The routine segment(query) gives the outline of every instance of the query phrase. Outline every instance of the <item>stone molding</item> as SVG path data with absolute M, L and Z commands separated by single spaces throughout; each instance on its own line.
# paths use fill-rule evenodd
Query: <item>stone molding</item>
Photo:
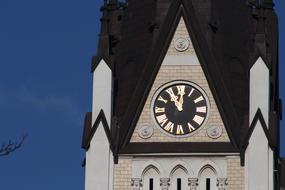
M 198 182 L 198 178 L 188 178 L 188 185 L 190 188 L 190 190 L 197 190 Z
M 228 183 L 227 182 L 227 178 L 217 178 L 217 184 L 218 190 L 226 190 L 226 187 Z
M 170 183 L 170 179 L 168 178 L 160 178 L 160 182 L 161 190 L 169 190 Z
M 132 184 L 132 190 L 140 190 L 142 186 L 142 179 L 140 178 L 132 178 L 131 181 L 132 181 L 131 186 Z

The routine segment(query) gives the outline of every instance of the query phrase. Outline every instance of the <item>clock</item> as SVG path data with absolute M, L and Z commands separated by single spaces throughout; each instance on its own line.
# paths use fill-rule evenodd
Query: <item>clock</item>
M 164 85 L 158 89 L 153 98 L 151 106 L 152 106 L 151 111 L 156 124 L 160 129 L 169 135 L 183 137 L 188 136 L 192 134 L 199 129 L 205 124 L 209 114 L 209 101 L 207 96 L 205 92 L 197 85 L 193 83 L 186 81 L 175 81 Z

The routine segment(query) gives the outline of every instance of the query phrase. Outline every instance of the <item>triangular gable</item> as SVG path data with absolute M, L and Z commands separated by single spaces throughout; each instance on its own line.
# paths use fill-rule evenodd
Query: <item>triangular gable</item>
M 196 52 L 189 34 L 185 25 L 183 17 L 181 17 L 178 25 L 161 66 L 155 79 L 145 104 L 140 116 L 134 132 L 130 141 L 131 143 L 136 142 L 229 142 L 229 139 L 218 109 L 204 73 L 196 54 Z M 209 100 L 210 105 L 209 110 L 209 117 L 205 120 L 207 120 L 206 124 L 194 133 L 187 137 L 182 138 L 172 137 L 164 133 L 156 126 L 152 113 L 151 115 L 152 100 L 158 88 L 172 81 L 178 81 L 188 81 L 199 86 L 205 93 Z M 144 138 L 140 136 L 140 127 L 150 127 L 154 134 L 148 138 Z M 221 133 L 215 137 L 210 134 L 212 129 Z M 185 43 L 184 46 L 178 47 L 180 41 L 181 42 Z
M 220 112 L 226 127 L 227 132 L 232 143 L 236 146 L 239 134 L 239 123 L 231 101 L 227 92 L 214 58 L 208 48 L 208 46 L 200 29 L 194 11 L 192 4 L 188 1 L 183 0 L 173 1 L 173 2 L 169 9 L 169 11 L 164 23 L 160 29 L 157 36 L 159 36 L 154 44 L 152 52 L 146 62 L 146 67 L 142 72 L 142 76 L 135 90 L 127 110 L 128 110 L 120 124 L 121 127 L 120 136 L 121 141 L 119 146 L 126 146 L 130 140 L 143 107 L 153 83 L 168 49 L 168 48 L 181 17 L 184 18 L 186 25 L 202 67 Z

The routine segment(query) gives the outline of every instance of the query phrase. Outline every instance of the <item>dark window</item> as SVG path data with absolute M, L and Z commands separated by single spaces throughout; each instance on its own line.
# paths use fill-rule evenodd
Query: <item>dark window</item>
M 149 181 L 149 190 L 153 190 L 153 178 L 150 178 Z
M 206 190 L 210 190 L 210 187 L 211 183 L 210 178 L 206 178 Z
M 181 178 L 177 178 L 177 190 L 181 190 Z

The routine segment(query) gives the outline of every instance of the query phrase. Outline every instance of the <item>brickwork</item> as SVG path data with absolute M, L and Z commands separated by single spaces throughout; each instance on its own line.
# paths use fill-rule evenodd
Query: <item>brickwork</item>
M 241 167 L 240 164 L 240 158 L 238 157 L 228 157 L 227 162 L 227 175 L 228 181 L 227 179 L 228 184 L 227 189 L 232 190 L 244 190 L 244 177 L 245 179 L 244 172 L 244 167 Z
M 207 80 L 201 67 L 199 64 L 179 65 L 179 63 L 176 65 L 162 65 L 155 80 L 140 117 L 133 135 L 130 142 L 229 142 L 229 139 L 227 133 L 212 94 L 209 87 Z M 164 84 L 175 80 L 187 80 L 199 85 L 206 93 L 210 102 L 210 112 L 208 120 L 206 124 L 199 130 L 189 137 L 181 138 L 171 137 L 162 132 L 155 124 L 151 109 L 151 102 L 156 90 Z M 182 18 L 172 41 L 166 56 L 171 55 L 171 56 L 176 55 L 195 55 L 196 57 L 195 51 L 191 42 L 189 48 L 183 52 L 178 52 L 174 47 L 174 41 L 179 37 L 186 37 L 190 39 L 185 24 Z M 138 135 L 139 127 L 143 125 L 153 126 L 154 130 L 153 135 L 147 139 L 143 139 Z M 208 137 L 206 130 L 212 126 L 217 126 L 222 127 L 223 132 L 220 138 L 214 139 Z
M 115 165 L 114 182 L 114 190 L 131 190 L 131 186 L 132 168 L 132 159 L 126 159 L 120 158 L 119 161 L 119 163 Z

